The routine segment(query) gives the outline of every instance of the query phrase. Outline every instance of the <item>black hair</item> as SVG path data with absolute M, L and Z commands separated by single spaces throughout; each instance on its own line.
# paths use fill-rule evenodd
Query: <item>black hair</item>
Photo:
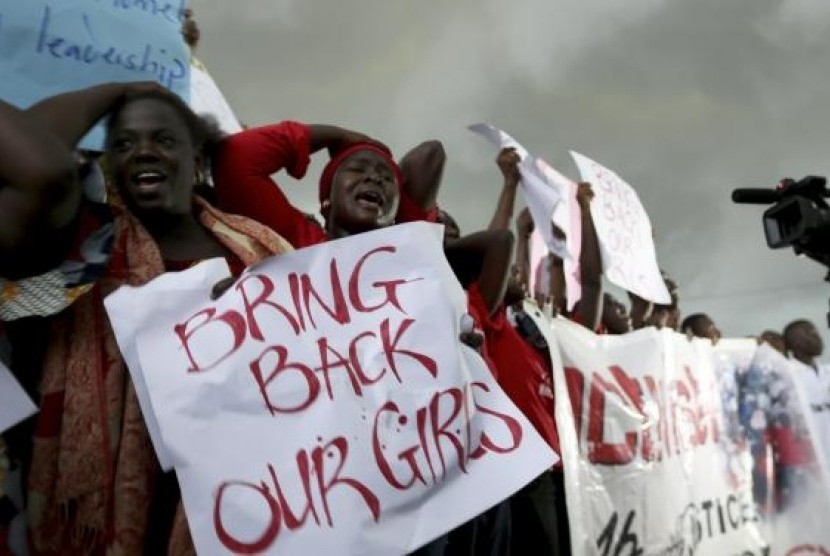
M 199 116 L 178 96 L 163 90 L 147 90 L 134 93 L 129 93 L 123 97 L 116 103 L 111 112 L 106 124 L 107 139 L 106 144 L 109 148 L 112 132 L 120 114 L 126 106 L 135 101 L 146 99 L 156 100 L 167 103 L 180 115 L 185 123 L 196 150 L 207 158 L 211 158 L 224 135 L 215 119 L 209 116 Z
M 708 319 L 710 318 L 707 314 L 703 313 L 695 313 L 690 315 L 683 319 L 680 328 L 682 332 L 686 333 L 691 330 L 691 331 L 695 336 L 695 329 L 697 325 L 701 323 L 704 319 Z
M 786 350 L 791 352 L 792 346 L 792 337 L 795 333 L 797 328 L 805 326 L 813 326 L 812 322 L 806 319 L 799 319 L 793 321 L 786 325 L 783 331 L 783 336 Z

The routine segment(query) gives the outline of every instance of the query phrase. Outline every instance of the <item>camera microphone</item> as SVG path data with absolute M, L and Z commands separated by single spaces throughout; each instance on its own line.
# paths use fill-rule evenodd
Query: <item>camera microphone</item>
M 732 190 L 732 201 L 736 203 L 747 204 L 762 204 L 766 205 L 775 203 L 781 199 L 782 193 L 779 189 L 743 188 Z

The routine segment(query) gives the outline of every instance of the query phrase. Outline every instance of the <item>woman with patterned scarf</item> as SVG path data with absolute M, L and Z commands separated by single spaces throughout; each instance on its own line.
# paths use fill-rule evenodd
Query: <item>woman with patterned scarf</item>
M 19 229 L 0 229 L 0 272 L 7 279 L 33 277 L 66 261 L 91 259 L 101 267 L 101 276 L 80 295 L 64 296 L 69 307 L 53 317 L 21 320 L 7 324 L 12 346 L 12 369 L 22 382 L 37 383 L 40 409 L 29 436 L 16 447 L 24 465 L 28 493 L 26 501 L 31 554 L 136 554 L 168 548 L 173 553 L 191 550 L 174 482 L 162 478 L 130 380 L 102 305 L 105 296 L 123 284 L 140 285 L 167 271 L 181 270 L 207 258 L 226 257 L 234 274 L 259 260 L 292 249 L 277 233 L 247 218 L 223 213 L 193 193 L 208 162 L 215 134 L 181 100 L 153 84 L 109 84 L 53 97 L 31 108 L 28 117 L 39 120 L 68 150 L 103 116 L 110 113 L 105 153 L 112 186 L 107 206 L 97 206 L 82 200 L 76 179 L 54 180 L 48 194 L 38 197 L 21 212 L 15 203 L 4 203 L 0 184 L 0 221 Z M 100 252 L 91 256 L 88 241 L 74 247 L 66 237 L 92 236 Z M 36 237 L 39 241 L 24 247 L 5 240 L 21 236 Z

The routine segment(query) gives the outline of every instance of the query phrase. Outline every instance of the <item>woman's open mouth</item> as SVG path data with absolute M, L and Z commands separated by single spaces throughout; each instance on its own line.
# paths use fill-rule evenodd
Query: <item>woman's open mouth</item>
M 146 170 L 144 171 L 136 172 L 131 177 L 131 181 L 138 193 L 154 193 L 167 181 L 167 177 L 163 172 Z
M 364 208 L 368 208 L 378 210 L 382 209 L 385 204 L 385 198 L 381 193 L 373 189 L 367 189 L 357 193 L 355 198 L 359 205 Z

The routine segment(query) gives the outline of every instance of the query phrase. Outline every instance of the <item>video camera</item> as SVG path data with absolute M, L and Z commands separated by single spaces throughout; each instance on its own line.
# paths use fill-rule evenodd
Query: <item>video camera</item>
M 822 264 L 830 269 L 830 208 L 826 200 L 830 195 L 826 185 L 826 178 L 818 176 L 807 176 L 798 181 L 788 178 L 783 179 L 775 189 L 735 189 L 732 193 L 732 202 L 746 204 L 775 204 L 763 213 L 763 222 L 766 239 L 769 247 L 775 249 L 792 246 L 796 254 L 804 254 Z

